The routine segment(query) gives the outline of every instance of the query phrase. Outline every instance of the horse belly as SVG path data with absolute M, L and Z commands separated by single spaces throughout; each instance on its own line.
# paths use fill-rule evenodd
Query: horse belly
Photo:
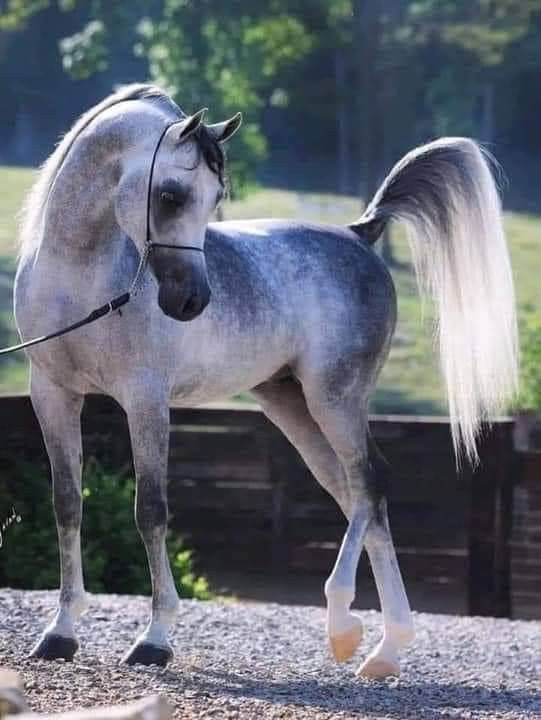
M 248 390 L 266 380 L 290 362 L 296 351 L 296 341 L 290 327 L 282 326 L 250 328 L 238 326 L 229 328 L 228 333 L 224 333 L 223 327 L 205 333 L 199 332 L 193 343 L 184 341 L 177 368 L 172 393 L 174 401 L 181 404 L 197 404 L 227 398 Z

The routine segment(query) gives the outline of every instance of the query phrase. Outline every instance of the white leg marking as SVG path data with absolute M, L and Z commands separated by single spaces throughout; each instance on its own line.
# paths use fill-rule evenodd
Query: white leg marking
M 411 613 L 398 564 L 389 528 L 386 511 L 384 506 L 380 523 L 375 519 L 370 523 L 365 544 L 373 571 L 382 609 L 384 626 L 383 638 L 362 664 L 357 672 L 361 677 L 380 678 L 389 675 L 399 675 L 400 669 L 398 651 L 414 639 L 414 631 Z
M 333 570 L 325 585 L 325 592 L 327 599 L 327 631 L 332 652 L 337 662 L 343 662 L 352 656 L 360 643 L 362 636 L 362 624 L 360 618 L 351 612 L 350 608 L 355 596 L 355 581 L 357 568 L 369 520 L 368 509 L 363 507 L 354 514 L 345 535 Z

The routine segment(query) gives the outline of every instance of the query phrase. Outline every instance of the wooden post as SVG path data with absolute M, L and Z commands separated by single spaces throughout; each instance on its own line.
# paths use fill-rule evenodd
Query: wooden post
M 515 458 L 512 439 L 513 423 L 509 421 L 497 422 L 479 443 L 480 465 L 472 474 L 471 483 L 472 488 L 469 547 L 469 615 L 509 617 L 511 613 L 510 582 L 510 539 L 512 520 L 513 470 Z

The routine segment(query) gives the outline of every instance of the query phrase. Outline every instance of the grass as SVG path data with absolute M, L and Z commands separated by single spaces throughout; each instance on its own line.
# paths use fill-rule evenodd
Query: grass
M 12 294 L 13 278 L 15 273 L 17 248 L 16 241 L 16 217 L 19 210 L 25 193 L 32 183 L 34 172 L 29 169 L 0 167 L 0 346 L 4 347 L 19 340 L 14 325 L 12 307 Z M 0 392 L 10 392 L 27 390 L 28 385 L 28 366 L 23 353 L 20 352 L 0 359 Z
M 398 227 L 393 234 L 393 247 L 398 264 L 396 269 L 391 269 L 397 289 L 399 309 L 399 321 L 390 357 L 382 373 L 372 409 L 381 412 L 398 412 L 432 414 L 445 412 L 445 399 L 430 327 L 431 308 L 428 303 L 423 318 L 415 281 L 409 262 L 409 251 L 403 234 Z M 223 204 L 225 219 L 238 219 L 260 217 L 284 217 L 340 224 L 350 221 L 360 215 L 360 202 L 357 198 L 322 194 L 311 194 L 272 189 L 260 189 L 242 200 Z M 11 287 L 15 264 L 15 216 L 20 206 L 24 192 L 29 187 L 34 174 L 31 170 L 12 168 L 0 168 L 0 321 L 0 337 L 3 345 L 15 338 L 11 310 Z M 520 317 L 532 312 L 541 312 L 541 294 L 538 289 L 541 275 L 541 217 L 508 213 L 506 217 L 506 229 L 509 240 Z M 4 359 L 0 366 L 0 392 L 26 389 L 27 383 L 26 361 L 20 355 L 13 359 Z

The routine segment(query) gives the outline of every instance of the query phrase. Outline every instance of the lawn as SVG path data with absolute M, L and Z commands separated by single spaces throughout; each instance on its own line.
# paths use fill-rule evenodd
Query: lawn
M 389 361 L 383 371 L 373 405 L 375 411 L 384 412 L 437 414 L 445 411 L 445 401 L 430 326 L 430 307 L 426 307 L 424 320 L 413 274 L 409 264 L 409 252 L 403 235 L 398 228 L 393 234 L 393 244 L 398 266 L 391 270 L 397 287 L 399 307 L 399 322 Z M 335 223 L 344 223 L 358 217 L 361 205 L 357 198 L 331 195 L 298 193 L 283 190 L 260 189 L 241 201 L 224 203 L 225 219 L 261 217 L 285 217 Z M 16 256 L 16 216 L 25 191 L 32 181 L 33 171 L 15 168 L 0 168 L 0 338 L 3 345 L 15 337 L 11 309 L 11 288 Z M 541 274 L 541 221 L 539 217 L 509 213 L 506 217 L 506 226 L 509 239 L 520 315 L 541 310 L 541 294 L 539 286 Z M 0 364 L 0 392 L 23 390 L 27 388 L 27 370 L 23 355 L 14 358 L 4 358 Z

